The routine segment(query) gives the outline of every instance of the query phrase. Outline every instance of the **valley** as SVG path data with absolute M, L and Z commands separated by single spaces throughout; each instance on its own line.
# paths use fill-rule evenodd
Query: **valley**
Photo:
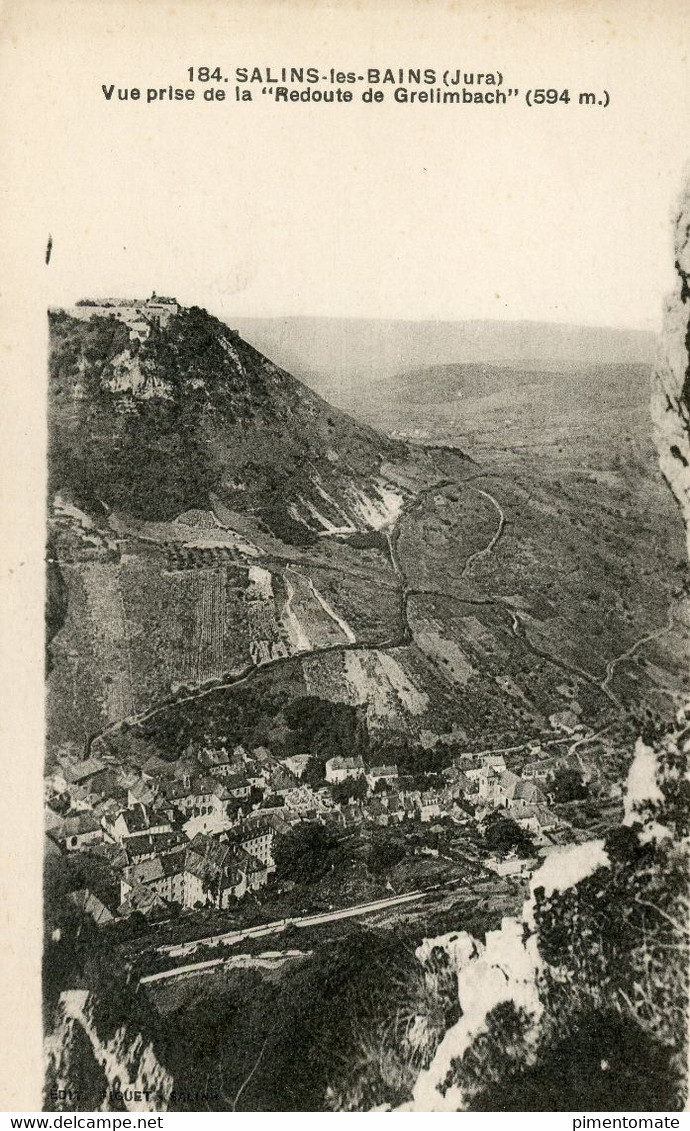
M 668 727 L 689 689 L 690 594 L 682 531 L 642 434 L 642 368 L 624 388 L 623 371 L 605 389 L 597 366 L 546 374 L 467 365 L 378 382 L 353 407 L 365 424 L 334 408 L 204 311 L 133 303 L 52 314 L 46 789 L 46 1009 L 53 1021 L 52 1076 L 78 1076 L 78 1054 L 60 1044 L 69 1018 L 99 1050 L 140 1032 L 171 1107 L 199 1073 L 219 1067 L 203 1038 L 220 993 L 224 1086 L 210 1108 L 301 1110 L 326 1100 L 332 1066 L 322 977 L 346 1003 L 343 1025 L 356 1025 L 359 1007 L 343 988 L 339 963 L 352 974 L 353 994 L 366 993 L 378 962 L 411 978 L 408 957 L 432 931 L 493 930 L 521 905 L 531 873 L 550 850 L 605 835 L 620 822 L 632 742 L 641 729 Z M 292 972 L 323 1043 L 318 1080 L 294 1091 L 285 1036 L 303 1024 Z M 196 1052 L 183 1063 L 179 1040 L 190 1024 Z M 451 415 L 447 401 L 460 379 L 463 414 Z M 267 1024 L 274 1008 L 281 1011 L 282 1038 Z

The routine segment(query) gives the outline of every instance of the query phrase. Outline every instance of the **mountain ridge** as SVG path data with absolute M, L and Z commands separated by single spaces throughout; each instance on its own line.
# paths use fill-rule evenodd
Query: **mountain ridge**
M 514 365 L 604 364 L 611 362 L 652 363 L 656 354 L 657 335 L 651 331 L 583 326 L 565 323 L 489 320 L 445 321 L 288 317 L 284 318 L 237 318 L 235 322 L 243 336 L 319 392 L 339 383 L 355 387 L 365 382 L 393 376 L 405 370 L 443 364 L 474 363 L 503 363 Z

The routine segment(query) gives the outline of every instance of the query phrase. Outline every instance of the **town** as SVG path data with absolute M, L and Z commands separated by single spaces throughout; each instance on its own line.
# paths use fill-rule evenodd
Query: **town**
M 80 759 L 65 750 L 45 783 L 47 853 L 97 861 L 120 898 L 107 907 L 102 893 L 83 888 L 72 892 L 69 899 L 99 925 L 137 913 L 154 922 L 168 914 L 172 904 L 191 911 L 211 906 L 223 912 L 269 884 L 276 871 L 277 846 L 299 826 L 324 826 L 340 837 L 355 832 L 363 841 L 383 830 L 416 833 L 417 852 L 438 856 L 433 836 L 469 827 L 475 831 L 502 826 L 504 837 L 494 837 L 497 849 L 482 856 L 482 868 L 501 877 L 522 875 L 550 845 L 576 841 L 582 831 L 563 817 L 564 802 L 582 803 L 588 797 L 615 801 L 616 786 L 610 787 L 577 748 L 583 739 L 571 734 L 567 740 L 559 738 L 527 744 L 520 765 L 509 769 L 504 753 L 455 754 L 440 774 L 425 775 L 424 788 L 392 764 L 366 764 L 361 756 L 333 756 L 324 763 L 322 784 L 309 784 L 311 755 L 299 753 L 277 759 L 265 745 L 246 750 L 245 746 L 189 749 L 175 762 L 132 744 L 130 758 L 124 763 L 106 752 Z

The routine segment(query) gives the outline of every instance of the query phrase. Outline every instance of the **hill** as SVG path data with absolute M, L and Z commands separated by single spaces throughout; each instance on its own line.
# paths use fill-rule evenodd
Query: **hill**
M 537 322 L 482 321 L 426 321 L 342 318 L 239 319 L 238 327 L 246 339 L 322 394 L 338 403 L 338 391 L 361 388 L 379 380 L 428 367 L 462 364 L 496 365 L 505 363 L 520 368 L 557 370 L 571 363 L 592 366 L 620 363 L 652 364 L 656 348 L 656 335 L 645 331 Z
M 549 459 L 599 467 L 620 467 L 641 459 L 651 473 L 657 465 L 649 434 L 650 365 L 636 362 L 583 363 L 570 361 L 551 365 L 515 361 L 510 364 L 453 364 L 429 366 L 408 371 L 372 383 L 341 390 L 335 399 L 339 405 L 369 424 L 393 436 L 428 443 L 456 444 L 476 457 L 491 458 L 520 455 L 529 458 L 544 455 Z
M 49 740 L 53 750 L 69 742 L 82 747 L 94 734 L 185 691 L 245 678 L 254 668 L 304 652 L 403 640 L 399 587 L 385 533 L 416 493 L 443 476 L 430 460 L 346 417 L 242 340 L 239 335 L 197 307 L 160 312 L 161 303 L 112 300 L 51 313 L 48 589 Z
M 368 728 L 383 749 L 392 737 L 427 744 L 449 734 L 474 747 L 512 745 L 552 731 L 551 719 L 578 701 L 583 725 L 593 727 L 631 702 L 667 711 L 678 691 L 683 645 L 681 626 L 667 623 L 668 599 L 680 583 L 680 542 L 669 520 L 669 496 L 627 455 L 618 471 L 599 473 L 580 461 L 557 481 L 534 461 L 511 470 L 470 462 L 457 447 L 457 429 L 448 428 L 452 451 L 412 446 L 385 437 L 334 408 L 198 307 L 144 325 L 124 306 L 121 316 L 87 308 L 51 315 L 49 608 L 49 735 L 53 751 L 70 741 L 82 747 L 104 730 L 157 713 L 148 730 L 175 753 L 193 736 L 224 732 L 226 712 L 237 713 L 236 686 L 271 665 L 259 684 L 298 700 L 311 696 L 364 709 Z M 563 382 L 552 373 L 470 365 L 432 368 L 404 376 L 384 402 L 393 411 L 435 413 L 448 404 L 485 403 L 498 376 L 509 373 L 505 395 L 531 415 L 541 443 L 548 443 L 548 424 L 538 433 L 539 407 L 549 391 L 566 406 L 589 405 L 593 423 L 608 395 L 621 396 L 626 382 L 603 385 L 595 370 Z M 248 714 L 247 731 L 258 737 L 270 718 L 261 700 Z M 638 408 L 642 376 L 628 383 L 628 403 Z
M 402 449 L 330 406 L 240 338 L 238 334 L 199 308 L 182 309 L 162 326 L 152 321 L 142 337 L 122 318 L 95 313 L 86 318 L 55 311 L 51 317 L 50 400 L 51 427 L 50 490 L 68 491 L 90 511 L 121 511 L 140 520 L 168 520 L 191 508 L 211 508 L 213 494 L 226 509 L 258 517 L 269 530 L 294 542 L 313 541 L 315 534 L 332 529 L 364 530 L 382 525 L 401 504 L 401 491 L 383 475 L 382 463 L 402 453 Z

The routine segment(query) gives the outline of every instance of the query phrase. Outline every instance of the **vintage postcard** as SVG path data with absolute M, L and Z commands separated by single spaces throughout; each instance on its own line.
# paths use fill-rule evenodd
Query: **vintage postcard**
M 4 1111 L 63 1113 L 566 1112 L 585 1131 L 591 1113 L 617 1113 L 617 1127 L 677 1126 L 687 1098 L 688 838 L 690 831 L 690 584 L 686 530 L 690 509 L 690 231 L 688 26 L 682 2 L 387 2 L 30 0 L 5 4 L 0 20 L 3 235 L 8 254 L 0 327 L 6 373 L 3 496 L 4 879 L 5 1031 L 14 1035 L 2 1067 Z

